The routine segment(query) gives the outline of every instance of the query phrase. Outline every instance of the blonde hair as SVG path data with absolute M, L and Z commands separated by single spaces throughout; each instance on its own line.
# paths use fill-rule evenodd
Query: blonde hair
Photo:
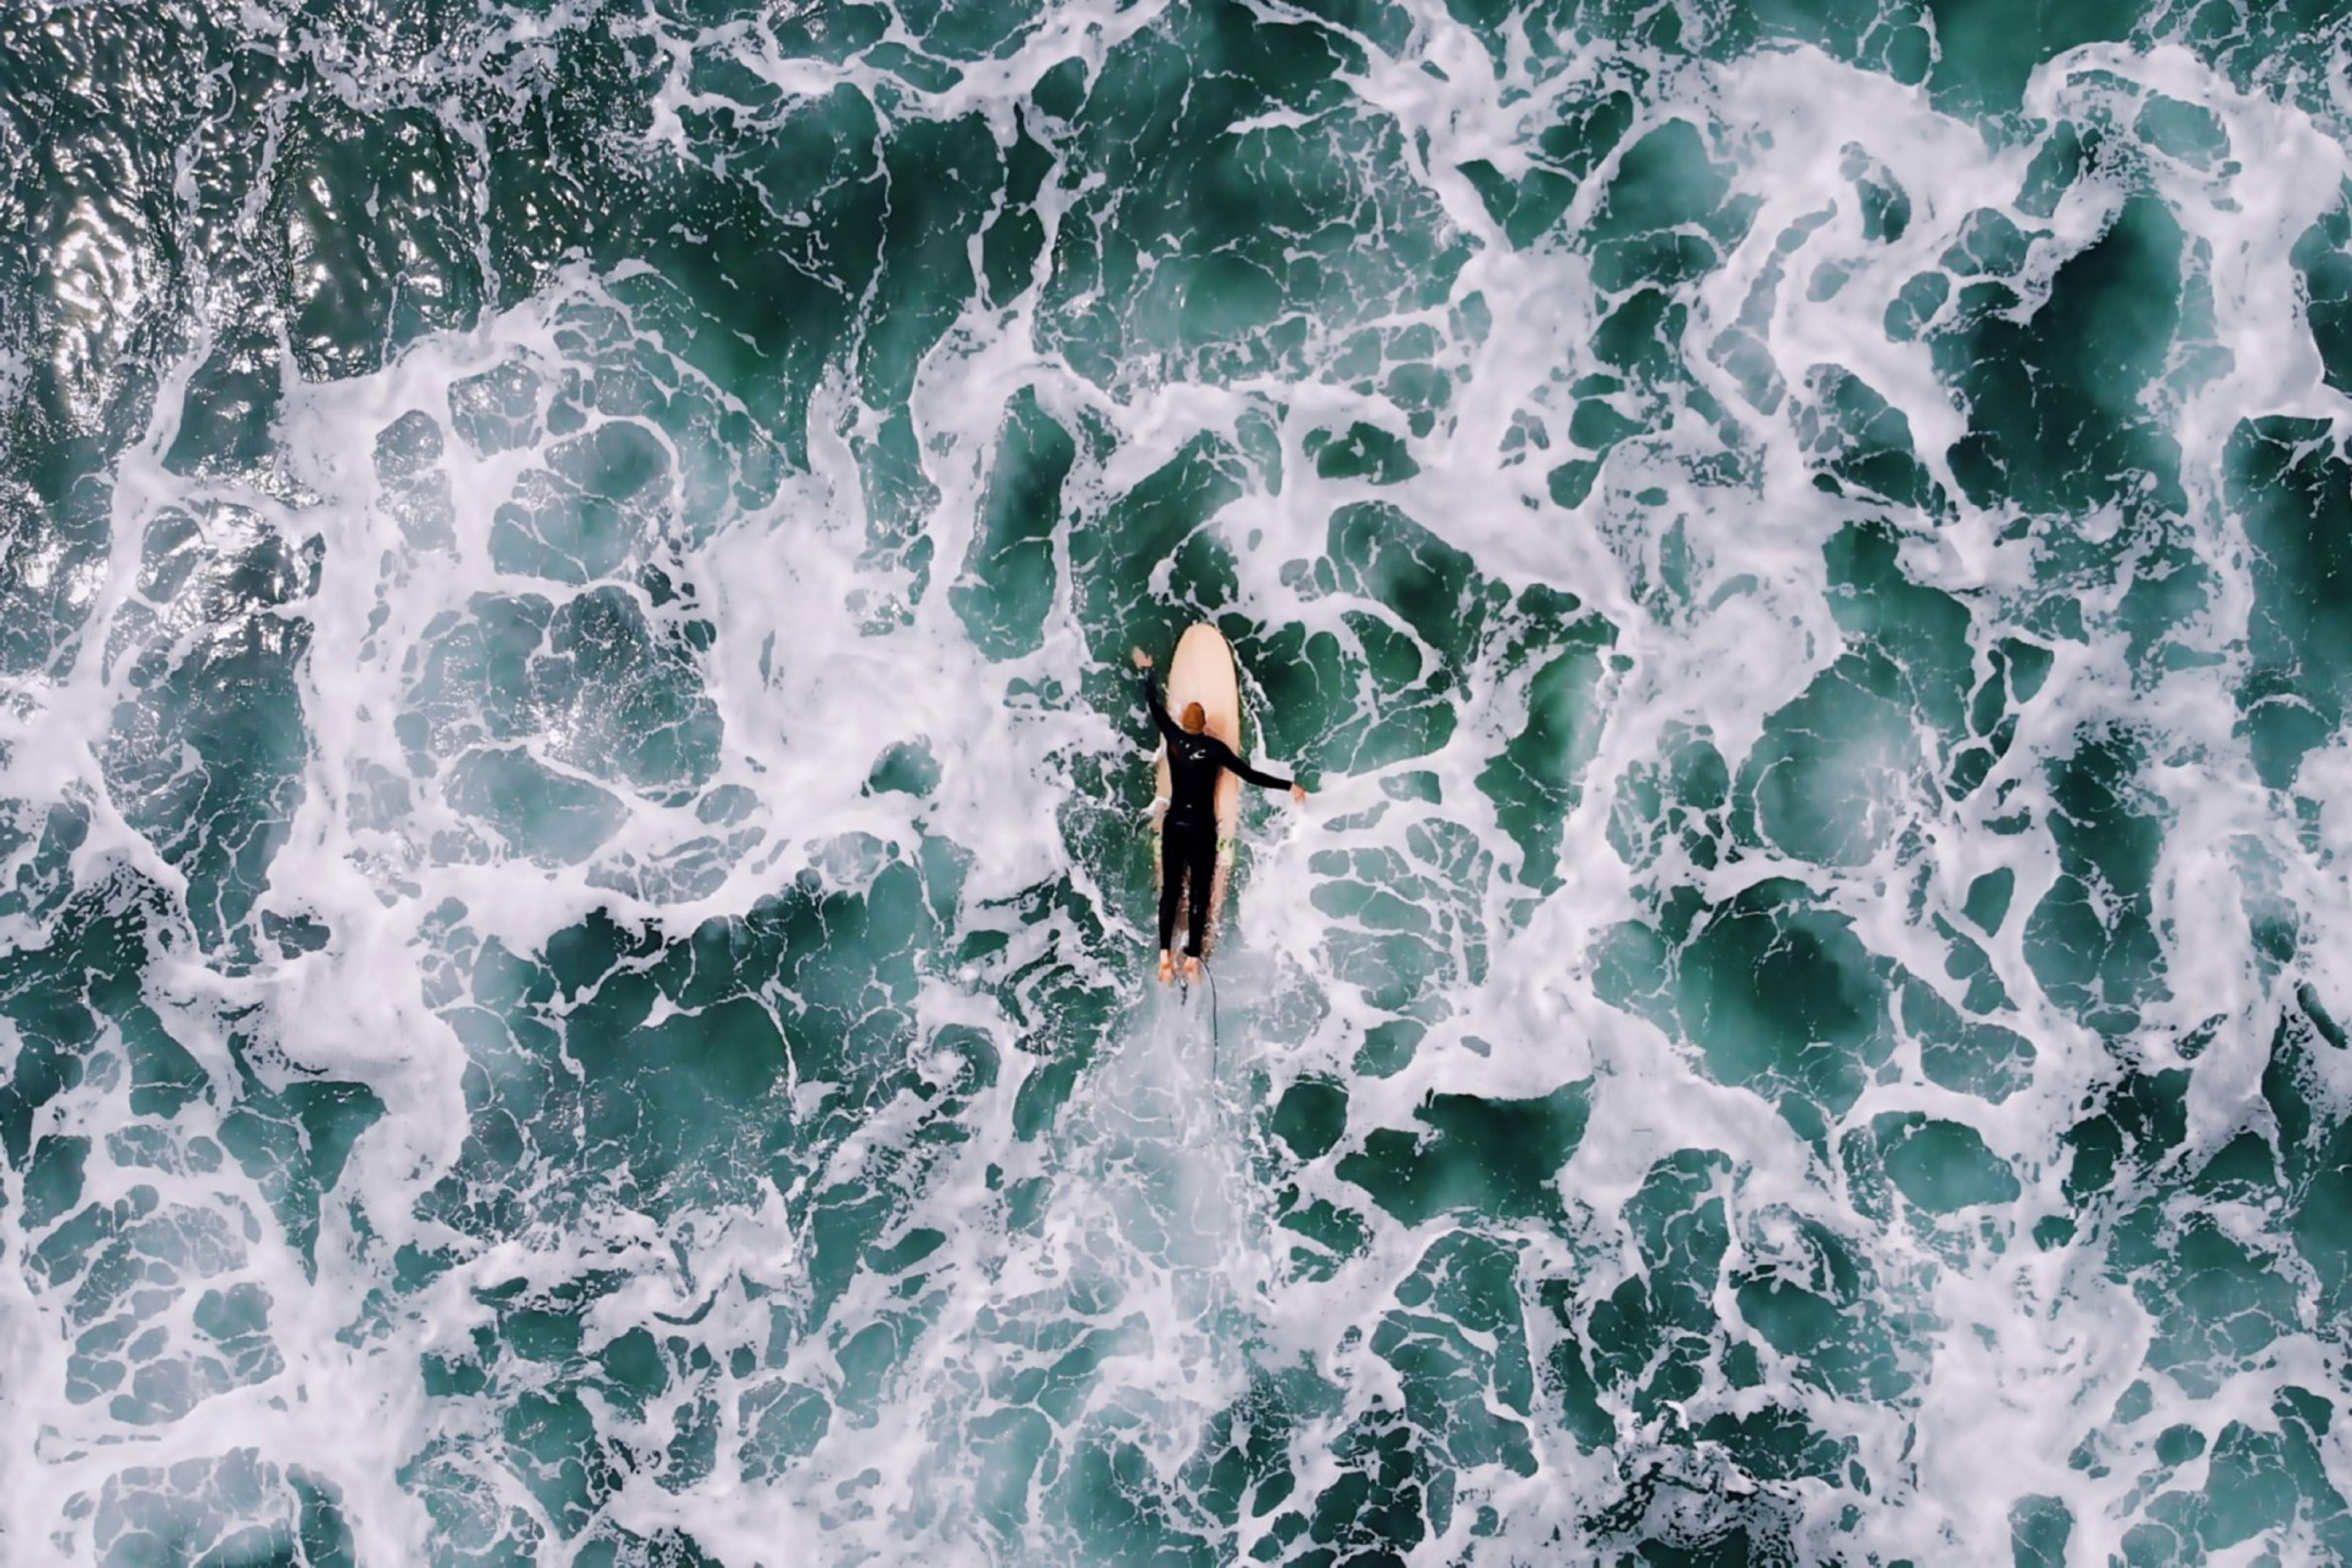
M 1202 705 L 1196 700 L 1186 705 L 1181 717 L 1181 727 L 1190 733 L 1201 733 L 1205 728 L 1206 715 Z

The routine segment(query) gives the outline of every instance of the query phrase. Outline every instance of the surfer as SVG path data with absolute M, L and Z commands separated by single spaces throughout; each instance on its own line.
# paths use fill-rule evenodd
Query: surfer
M 1187 981 L 1198 980 L 1218 848 L 1215 792 L 1221 773 L 1229 769 L 1247 782 L 1267 789 L 1287 789 L 1295 800 L 1304 803 L 1308 792 L 1298 783 L 1252 768 L 1222 741 L 1205 731 L 1206 713 L 1200 702 L 1188 702 L 1180 721 L 1171 718 L 1162 701 L 1150 656 L 1139 647 L 1131 656 L 1142 677 L 1146 703 L 1167 744 L 1170 774 L 1169 801 L 1161 822 L 1161 874 L 1158 927 L 1160 952 L 1159 977 L 1164 984 L 1175 977 L 1171 942 L 1179 898 L 1190 888 L 1184 971 Z

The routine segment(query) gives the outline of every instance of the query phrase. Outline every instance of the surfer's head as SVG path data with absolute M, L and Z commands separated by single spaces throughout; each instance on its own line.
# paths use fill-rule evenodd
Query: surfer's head
M 1194 701 L 1187 704 L 1181 714 L 1181 724 L 1188 733 L 1199 734 L 1205 729 L 1205 710 L 1201 703 Z

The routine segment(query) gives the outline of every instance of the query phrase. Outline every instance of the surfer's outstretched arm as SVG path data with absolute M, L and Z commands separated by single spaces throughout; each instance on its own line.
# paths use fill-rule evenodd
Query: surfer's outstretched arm
M 1182 731 L 1168 712 L 1160 693 L 1155 669 L 1146 663 L 1139 666 L 1145 700 L 1157 727 L 1165 739 L 1175 740 L 1181 736 Z
M 1230 749 L 1226 748 L 1223 764 L 1247 782 L 1263 788 L 1286 791 L 1295 789 L 1294 781 L 1253 768 Z

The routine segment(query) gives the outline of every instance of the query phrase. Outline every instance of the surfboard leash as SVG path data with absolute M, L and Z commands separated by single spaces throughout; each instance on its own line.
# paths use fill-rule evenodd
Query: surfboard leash
M 1212 1031 L 1212 1081 L 1213 1107 L 1221 1103 L 1221 1083 L 1219 1075 L 1220 1040 L 1217 998 L 1213 969 L 1204 957 L 1200 966 L 1207 983 L 1207 993 Z

